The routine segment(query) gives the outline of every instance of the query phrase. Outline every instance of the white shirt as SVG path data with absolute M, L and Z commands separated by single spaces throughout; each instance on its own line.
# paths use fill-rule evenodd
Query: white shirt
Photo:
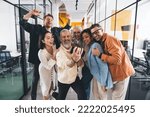
M 58 81 L 64 84 L 69 84 L 73 83 L 76 79 L 77 75 L 77 66 L 76 62 L 75 65 L 73 67 L 69 67 L 68 64 L 72 62 L 71 55 L 69 51 L 71 50 L 66 50 L 61 44 L 61 48 L 60 46 L 59 51 L 56 56 L 56 60 L 57 62 L 56 61 L 58 73 Z
M 46 49 L 40 49 L 38 53 L 38 56 L 41 63 L 40 63 L 39 67 L 40 83 L 43 96 L 47 96 L 49 93 L 50 88 L 51 84 L 51 81 L 55 78 L 56 72 L 55 74 L 54 66 L 56 63 L 56 61 L 52 59 L 51 58 L 52 55 L 49 53 L 48 53 Z

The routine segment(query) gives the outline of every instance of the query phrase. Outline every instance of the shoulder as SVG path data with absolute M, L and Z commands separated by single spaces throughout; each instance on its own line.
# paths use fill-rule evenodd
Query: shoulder
M 119 40 L 115 37 L 111 35 L 107 34 L 106 35 L 106 41 L 110 41 L 108 42 L 112 41 L 116 41 Z
M 52 27 L 52 29 L 50 30 L 55 31 L 59 29 L 60 28 L 56 27 Z
M 35 27 L 39 29 L 43 29 L 43 26 L 39 24 L 35 25 Z
M 109 44 L 110 45 L 117 44 L 119 40 L 115 37 L 111 35 L 108 35 L 107 33 L 106 39 L 104 43 L 107 45 Z
M 38 51 L 38 55 L 41 56 L 45 55 L 46 53 L 45 49 L 41 49 Z
M 33 24 L 32 25 L 32 32 L 33 30 L 32 34 L 34 32 L 38 32 L 42 31 L 42 25 L 36 24 L 37 25 Z
M 59 57 L 62 61 L 64 57 L 65 59 L 65 53 L 63 49 L 59 48 L 59 50 L 56 55 L 56 57 Z
M 63 51 L 60 47 L 59 50 L 57 53 L 57 55 L 63 54 Z

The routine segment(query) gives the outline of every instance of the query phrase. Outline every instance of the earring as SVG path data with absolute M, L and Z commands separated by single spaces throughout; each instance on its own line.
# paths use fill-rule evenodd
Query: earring
M 42 43 L 45 43 L 44 39 L 43 41 L 42 39 Z

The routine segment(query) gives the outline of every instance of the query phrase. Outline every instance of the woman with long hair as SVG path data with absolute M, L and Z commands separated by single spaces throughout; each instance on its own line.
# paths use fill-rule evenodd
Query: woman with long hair
M 40 49 L 38 53 L 38 56 L 41 63 L 40 62 L 39 68 L 40 80 L 40 84 L 42 92 L 43 98 L 44 100 L 48 100 L 51 96 L 50 93 L 52 89 L 52 81 L 55 77 L 56 74 L 55 69 L 56 60 L 55 57 L 55 49 L 56 51 L 54 44 L 54 39 L 52 35 L 53 34 L 48 31 L 44 32 L 40 41 Z

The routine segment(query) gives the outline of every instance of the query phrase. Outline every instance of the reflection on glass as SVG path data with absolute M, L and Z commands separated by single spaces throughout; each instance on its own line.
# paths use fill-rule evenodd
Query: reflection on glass
M 8 2 L 0 1 L 0 12 L 1 16 L 0 21 L 0 27 L 2 27 L 4 28 L 0 28 L 1 41 L 0 42 L 0 98 L 1 100 L 12 99 L 19 99 L 23 94 L 23 81 L 22 77 L 21 60 L 21 53 L 17 51 L 17 47 L 16 38 L 17 38 L 16 33 L 16 28 L 15 15 L 15 11 L 14 6 L 7 3 Z M 13 2 L 12 0 L 10 1 Z M 16 3 L 15 1 L 14 3 Z M 20 39 L 19 37 L 18 39 Z

